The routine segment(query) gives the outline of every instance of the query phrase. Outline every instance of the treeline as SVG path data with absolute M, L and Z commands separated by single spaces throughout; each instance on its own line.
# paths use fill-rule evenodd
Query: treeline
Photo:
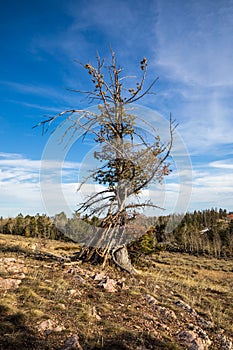
M 135 251 L 140 251 L 146 254 L 152 253 L 161 249 L 173 251 L 186 252 L 193 254 L 204 254 L 219 257 L 233 257 L 233 215 L 229 215 L 226 210 L 220 209 L 212 209 L 210 210 L 196 211 L 182 215 L 172 215 L 156 217 L 147 217 L 142 215 L 131 225 L 129 236 L 129 246 Z M 29 237 L 35 237 L 47 239 L 64 240 L 70 240 L 80 243 L 84 242 L 92 233 L 94 225 L 98 226 L 99 220 L 95 216 L 91 219 L 82 218 L 78 215 L 74 213 L 72 218 L 68 218 L 63 211 L 52 218 L 45 215 L 38 214 L 34 216 L 20 214 L 14 218 L 0 218 L 0 232 L 6 234 L 14 234 Z
M 211 210 L 195 211 L 192 213 L 186 213 L 182 219 L 182 221 L 180 215 L 176 215 L 159 217 L 153 226 L 154 228 L 154 233 L 158 243 L 165 246 L 167 250 L 186 252 L 193 254 L 204 254 L 219 257 L 233 257 L 233 224 L 232 215 L 227 214 L 227 211 L 222 209 L 209 209 Z M 148 220 L 153 220 L 153 218 L 149 218 Z
M 83 238 L 91 232 L 91 225 L 86 222 L 87 221 L 81 219 L 79 215 L 74 214 L 72 218 L 67 218 L 64 212 L 63 212 L 56 215 L 52 218 L 44 214 L 37 214 L 34 216 L 28 215 L 24 216 L 20 213 L 17 217 L 13 218 L 6 218 L 0 217 L 0 233 L 18 235 L 28 237 L 34 237 L 46 239 L 62 240 L 65 241 L 71 240 L 76 242 L 80 242 Z
M 38 214 L 34 216 L 28 215 L 24 216 L 21 214 L 14 218 L 6 218 L 0 217 L 0 232 L 4 234 L 10 234 L 23 236 L 28 237 L 34 237 L 48 239 L 62 240 L 66 240 L 66 238 L 62 232 L 57 228 L 52 219 L 44 214 L 42 215 Z

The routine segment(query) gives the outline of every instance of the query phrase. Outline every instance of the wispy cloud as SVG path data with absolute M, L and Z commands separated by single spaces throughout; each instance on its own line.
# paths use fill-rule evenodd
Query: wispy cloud
M 233 118 L 232 120 L 233 109 L 230 105 L 230 102 L 222 100 L 213 94 L 212 97 L 206 97 L 205 101 L 183 103 L 177 108 L 177 112 L 182 118 L 182 120 L 179 129 L 187 146 L 190 150 L 191 154 L 205 155 L 214 150 L 215 155 L 220 155 L 227 152 L 224 148 L 225 144 L 227 146 L 233 142 L 230 130 L 233 130 Z
M 40 105 L 37 103 L 31 103 L 19 100 L 15 100 L 10 102 L 21 104 L 28 107 L 32 108 L 41 109 L 45 111 L 50 111 L 55 112 L 70 108 L 72 106 L 77 104 L 77 95 L 73 94 L 67 90 L 67 87 L 63 86 L 58 87 L 35 85 L 10 81 L 0 81 L 0 85 L 12 91 L 16 92 L 21 95 L 26 95 L 28 101 L 28 95 L 36 96 L 41 101 L 48 103 L 48 101 L 53 105 L 48 107 L 46 106 Z
M 64 162 L 62 172 L 60 170 L 61 163 L 53 161 L 45 165 L 47 176 L 40 179 L 39 174 L 41 165 L 41 161 L 28 159 L 19 154 L 4 153 L 0 153 L 0 184 L 1 202 L 0 215 L 7 216 L 16 215 L 20 212 L 32 214 L 39 212 L 45 212 L 52 215 L 61 211 L 65 211 L 70 215 L 77 207 L 78 203 L 84 199 L 86 195 L 99 191 L 103 187 L 91 183 L 84 185 L 81 192 L 77 193 L 78 183 L 78 175 L 80 164 L 75 162 Z M 191 210 L 212 207 L 221 207 L 229 210 L 233 209 L 232 199 L 233 193 L 232 160 L 219 160 L 221 161 L 210 162 L 207 167 L 195 167 L 193 173 L 192 179 L 190 181 L 190 173 L 186 174 L 185 169 L 181 170 L 184 174 L 178 172 L 167 178 L 163 185 L 157 185 L 143 191 L 141 195 L 141 200 L 150 200 L 155 204 L 167 210 L 165 212 L 157 210 L 150 210 L 145 212 L 149 215 L 165 215 L 169 213 L 176 212 L 184 213 L 187 210 Z M 184 181 L 179 181 L 181 177 Z
M 5 158 L 8 159 L 18 159 L 22 158 L 22 155 L 18 153 L 14 153 L 0 152 L 0 158 L 5 159 Z
M 210 165 L 210 167 L 221 169 L 230 170 L 230 171 L 233 170 L 233 159 L 229 160 L 223 160 L 211 162 L 209 165 Z
M 233 194 L 232 159 L 222 160 L 211 162 L 205 165 L 195 166 L 193 173 L 193 188 L 191 201 L 190 208 L 191 210 L 199 208 L 203 209 L 213 207 L 220 207 L 225 208 L 229 210 L 233 210 L 233 201 L 232 203 Z
M 43 112 L 47 111 L 46 112 L 60 113 L 62 111 L 67 109 L 67 106 L 60 107 L 62 106 L 57 107 L 53 107 L 45 105 L 33 103 L 30 103 L 22 101 L 12 100 L 8 100 L 9 102 L 19 104 L 23 106 L 27 107 L 31 109 L 35 109 L 42 110 Z
M 168 71 L 171 78 L 173 77 L 188 84 L 195 84 L 207 86 L 224 86 L 233 84 L 233 67 L 232 63 L 233 55 L 233 39 L 232 35 L 233 27 L 233 20 L 232 16 L 233 8 L 233 4 L 231 0 L 220 0 L 214 3 L 212 0 L 200 1 L 190 1 L 186 2 L 182 0 L 172 1 L 173 0 L 166 1 L 158 0 L 158 13 L 157 32 L 159 44 L 159 63 Z
M 71 206 L 75 206 L 75 193 L 78 185 L 74 181 L 78 171 L 79 163 L 66 161 L 62 163 L 55 161 L 43 162 L 40 160 L 36 160 L 28 159 L 17 153 L 6 153 L 0 152 L 0 184 L 1 202 L 0 215 L 8 216 L 9 215 L 16 215 L 20 212 L 34 214 L 38 212 L 46 212 L 46 208 L 43 203 L 41 193 L 40 173 L 41 167 L 46 168 L 52 183 L 58 179 L 63 181 L 60 185 L 65 193 L 67 198 L 73 199 L 69 202 Z M 59 204 L 55 200 L 54 205 L 57 209 Z M 62 204 L 61 202 L 59 206 L 61 208 Z
M 158 0 L 158 15 L 156 23 L 157 44 L 155 50 L 161 76 L 166 78 L 168 83 L 163 89 L 168 89 L 168 94 L 162 97 L 163 104 L 171 106 L 180 123 L 179 129 L 192 156 L 197 155 L 204 158 L 208 153 L 212 152 L 216 155 L 220 156 L 229 151 L 228 145 L 232 144 L 231 132 L 233 125 L 232 115 L 233 111 L 232 97 L 233 91 L 233 16 L 233 4 L 231 0 L 220 0 L 216 2 L 209 0 L 203 1 L 199 0 L 195 1 L 171 0 L 166 1 Z
M 156 1 L 148 1 L 144 2 L 138 1 L 126 1 L 104 0 L 100 2 L 96 0 L 90 2 L 84 1 L 69 1 L 66 5 L 66 14 L 70 19 L 66 26 L 52 34 L 47 36 L 36 37 L 32 44 L 33 52 L 48 52 L 55 57 L 56 54 L 58 60 L 63 63 L 66 61 L 70 71 L 74 72 L 74 67 L 71 67 L 72 62 L 75 58 L 82 62 L 91 61 L 95 60 L 97 50 L 102 57 L 109 56 L 109 50 L 111 46 L 117 53 L 118 60 L 124 59 L 123 66 L 126 62 L 132 65 L 135 60 L 138 63 L 138 57 L 142 58 L 142 55 L 146 55 L 151 49 L 151 42 L 153 42 L 154 32 L 154 23 L 156 16 Z M 72 81 L 71 77 L 65 77 Z M 133 58 L 131 53 L 134 52 Z
M 21 155 L 16 153 L 2 153 L 1 151 L 0 156 L 0 165 L 2 168 L 6 167 L 8 168 L 21 169 L 36 171 L 40 170 L 43 166 L 44 169 L 52 169 L 56 170 L 62 166 L 63 169 L 77 169 L 80 165 L 80 163 L 74 162 L 70 162 L 66 161 L 61 163 L 60 161 L 52 160 L 48 161 L 42 160 L 33 160 L 25 158 Z

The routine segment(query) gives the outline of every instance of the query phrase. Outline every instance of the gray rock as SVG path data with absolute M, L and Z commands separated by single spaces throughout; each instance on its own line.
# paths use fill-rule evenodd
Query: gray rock
M 160 314 L 160 318 L 161 317 L 164 319 L 172 320 L 176 320 L 177 318 L 177 317 L 173 310 L 169 309 L 166 308 L 158 305 L 154 305 L 153 307 L 155 311 Z
M 180 307 L 181 308 L 187 312 L 191 314 L 195 315 L 197 314 L 195 310 L 192 307 L 181 300 L 178 300 L 174 302 L 176 306 Z
M 80 344 L 79 342 L 79 338 L 78 335 L 75 334 L 73 335 L 66 341 L 65 346 L 60 350 L 83 350 L 83 349 Z
M 0 273 L 7 274 L 9 274 L 19 279 L 23 278 L 25 278 L 20 276 L 21 273 L 27 273 L 27 269 L 24 264 L 24 261 L 20 259 L 17 259 L 9 257 L 4 257 L 6 258 L 0 258 Z
M 195 309 L 194 309 L 189 305 L 181 300 L 178 300 L 174 302 L 175 305 L 181 308 L 195 318 L 197 322 L 200 327 L 206 329 L 210 329 L 214 327 L 214 325 L 212 322 L 208 321 L 206 321 L 203 317 L 199 316 Z
M 210 321 L 205 320 L 204 318 L 198 315 L 196 315 L 196 320 L 199 326 L 204 329 L 212 329 L 214 327 L 214 323 Z
M 205 331 L 198 327 L 193 326 L 193 330 L 186 330 L 179 333 L 178 336 L 179 342 L 187 348 L 187 350 L 207 350 L 211 344 L 211 342 L 208 336 Z

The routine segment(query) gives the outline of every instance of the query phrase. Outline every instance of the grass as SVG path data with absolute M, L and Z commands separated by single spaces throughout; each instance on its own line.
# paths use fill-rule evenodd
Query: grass
M 213 329 L 208 329 L 208 334 L 212 341 L 211 349 L 216 350 L 221 349 L 216 337 L 224 328 L 224 333 L 230 338 L 233 333 L 232 323 L 233 315 L 232 307 L 233 297 L 233 260 L 222 260 L 163 252 L 146 261 L 148 267 L 139 266 L 141 273 L 137 276 L 130 276 L 111 267 L 107 267 L 105 272 L 110 278 L 119 279 L 125 277 L 125 283 L 130 288 L 124 290 L 119 287 L 117 293 L 109 293 L 97 287 L 98 282 L 90 277 L 95 273 L 101 271 L 101 267 L 78 263 L 70 265 L 50 260 L 38 260 L 30 247 L 37 239 L 25 239 L 24 237 L 0 235 L 0 257 L 12 257 L 24 260 L 25 277 L 17 290 L 7 292 L 1 295 L 0 306 L 0 348 L 11 349 L 60 350 L 71 334 L 78 334 L 84 350 L 99 349 L 150 349 L 185 349 L 178 343 L 177 333 L 185 328 L 187 324 L 195 322 L 190 315 L 177 307 L 174 302 L 179 299 L 190 305 L 206 320 L 214 323 Z M 39 250 L 62 256 L 77 249 L 76 244 L 47 241 Z M 177 316 L 177 320 L 168 320 L 162 318 L 144 298 L 148 294 L 152 296 L 157 300 L 157 305 L 174 311 Z M 60 332 L 53 331 L 48 334 L 39 331 L 38 326 L 42 321 L 50 318 L 55 324 L 64 327 Z M 82 284 L 73 274 L 67 272 L 71 268 L 80 268 L 84 272 Z M 2 277 L 7 277 L 5 271 Z
M 233 335 L 232 318 L 233 314 L 232 310 L 233 292 L 233 275 L 232 270 L 233 264 L 233 260 L 221 260 L 203 257 L 197 257 L 188 255 L 174 254 L 164 252 L 158 257 L 153 265 L 153 271 L 148 273 L 147 282 L 147 287 L 154 293 L 154 282 L 158 283 L 164 288 L 172 290 L 173 296 L 182 299 L 196 309 L 200 314 L 204 315 L 210 320 L 214 322 L 217 327 L 225 329 L 229 334 Z

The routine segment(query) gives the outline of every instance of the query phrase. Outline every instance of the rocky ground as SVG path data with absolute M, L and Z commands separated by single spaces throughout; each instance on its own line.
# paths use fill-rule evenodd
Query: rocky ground
M 140 350 L 153 349 L 228 350 L 233 349 L 232 340 L 232 292 L 233 262 L 198 258 L 163 253 L 148 260 L 142 265 L 138 276 L 131 276 L 112 267 L 102 270 L 100 266 L 94 266 L 58 259 L 76 247 L 69 243 L 45 242 L 31 239 L 27 241 L 22 237 L 0 235 L 0 349 L 70 350 L 75 349 L 125 349 Z

